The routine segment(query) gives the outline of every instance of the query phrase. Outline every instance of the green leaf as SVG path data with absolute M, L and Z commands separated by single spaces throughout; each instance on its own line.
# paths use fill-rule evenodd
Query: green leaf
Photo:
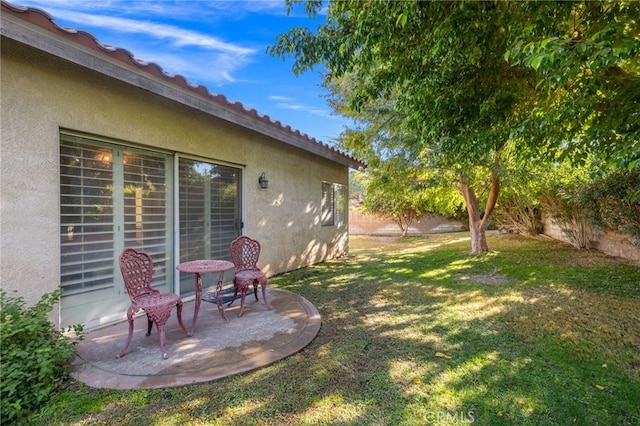
M 535 55 L 531 61 L 530 66 L 537 71 L 539 69 L 542 62 L 544 58 L 542 55 Z
M 400 26 L 404 28 L 406 24 L 407 20 L 407 15 L 404 13 L 402 13 L 397 17 L 396 22 L 396 26 Z

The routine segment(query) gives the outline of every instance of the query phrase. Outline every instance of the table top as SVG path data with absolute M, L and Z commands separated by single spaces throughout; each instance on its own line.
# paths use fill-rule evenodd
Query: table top
M 176 266 L 176 269 L 183 272 L 199 273 L 210 272 L 222 272 L 234 268 L 234 264 L 232 262 L 224 260 L 212 260 L 197 260 L 186 262 L 181 263 Z

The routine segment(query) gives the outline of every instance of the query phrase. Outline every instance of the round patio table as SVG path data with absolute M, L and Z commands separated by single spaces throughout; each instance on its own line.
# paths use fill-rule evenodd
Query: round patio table
M 224 313 L 222 298 L 222 288 L 224 276 L 224 272 L 234 268 L 234 263 L 224 260 L 195 260 L 177 264 L 176 269 L 182 272 L 195 273 L 195 304 L 192 328 L 189 334 L 190 336 L 194 333 L 202 295 L 202 284 L 201 273 L 212 273 L 219 272 L 220 274 L 217 282 L 216 291 L 216 301 L 218 309 L 224 321 L 229 322 Z

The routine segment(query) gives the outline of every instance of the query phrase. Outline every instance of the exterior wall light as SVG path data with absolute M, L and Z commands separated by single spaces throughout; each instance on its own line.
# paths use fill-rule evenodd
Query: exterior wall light
M 264 172 L 262 172 L 258 180 L 259 183 L 261 188 L 264 189 L 268 188 L 268 180 L 266 177 Z

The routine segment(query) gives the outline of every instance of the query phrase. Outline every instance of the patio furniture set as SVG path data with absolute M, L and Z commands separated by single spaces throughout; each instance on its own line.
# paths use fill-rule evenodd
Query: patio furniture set
M 190 332 L 185 328 L 182 318 L 183 303 L 179 295 L 171 293 L 162 293 L 152 287 L 153 260 L 149 254 L 130 248 L 125 248 L 119 257 L 119 264 L 131 302 L 127 315 L 129 330 L 125 347 L 119 352 L 118 357 L 124 356 L 131 342 L 134 328 L 134 315 L 142 309 L 147 316 L 148 328 L 146 335 L 150 335 L 154 323 L 158 331 L 163 358 L 168 358 L 165 340 L 165 326 L 174 307 L 177 307 L 177 317 L 179 325 L 188 337 L 193 335 L 202 298 L 202 273 L 220 273 L 215 290 L 213 294 L 219 311 L 225 322 L 229 320 L 225 317 L 222 295 L 222 289 L 225 271 L 235 268 L 233 283 L 234 295 L 227 307 L 232 305 L 240 291 L 241 305 L 237 317 L 242 317 L 246 293 L 253 284 L 254 295 L 258 301 L 257 289 L 258 283 L 262 289 L 263 300 L 268 310 L 272 309 L 266 298 L 266 290 L 267 278 L 257 265 L 261 249 L 260 242 L 246 236 L 240 236 L 229 245 L 232 261 L 208 259 L 185 262 L 175 266 L 181 272 L 195 273 L 195 303 L 193 319 Z

